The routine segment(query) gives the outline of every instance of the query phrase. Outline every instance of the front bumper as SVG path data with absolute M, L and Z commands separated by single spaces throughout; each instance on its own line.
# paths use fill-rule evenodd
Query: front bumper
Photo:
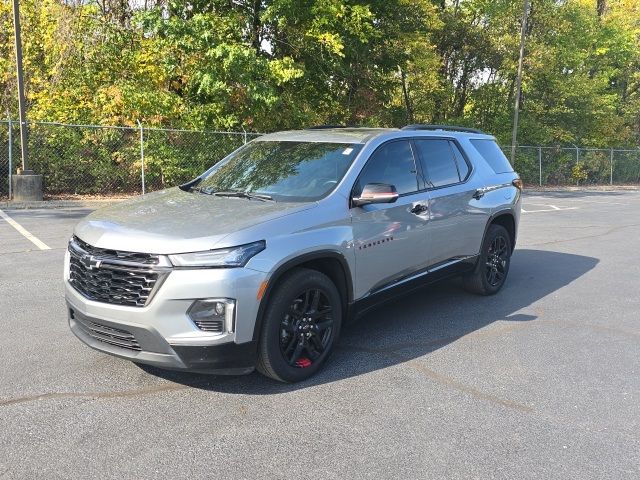
M 69 306 L 69 322 L 72 332 L 83 342 L 94 349 L 135 362 L 173 370 L 182 370 L 194 372 L 239 375 L 249 373 L 255 368 L 257 345 L 254 341 L 238 344 L 234 342 L 202 346 L 169 345 L 152 327 L 136 325 L 125 325 L 101 319 L 93 319 L 80 314 Z M 104 331 L 105 327 L 120 332 L 127 331 L 135 338 L 140 350 L 120 346 L 97 339 L 95 335 L 90 334 L 91 329 L 100 329 Z
M 240 374 L 250 372 L 255 367 L 257 347 L 254 338 L 254 330 L 259 304 L 257 296 L 261 283 L 267 278 L 265 273 L 245 268 L 215 269 L 176 269 L 171 271 L 150 302 L 145 307 L 131 307 L 93 301 L 85 297 L 72 287 L 68 280 L 68 267 L 65 272 L 65 294 L 68 310 L 69 324 L 73 333 L 88 346 L 107 353 L 136 362 L 171 369 L 216 373 Z M 236 302 L 234 331 L 219 333 L 201 331 L 193 322 L 186 313 L 195 300 L 204 298 L 234 298 Z

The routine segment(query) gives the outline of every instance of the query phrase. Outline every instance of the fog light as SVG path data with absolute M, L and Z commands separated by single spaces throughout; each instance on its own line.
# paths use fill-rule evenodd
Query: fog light
M 234 332 L 235 322 L 235 300 L 231 299 L 202 299 L 194 302 L 186 313 L 199 329 L 205 331 L 210 332 L 221 333 L 225 332 L 230 333 Z

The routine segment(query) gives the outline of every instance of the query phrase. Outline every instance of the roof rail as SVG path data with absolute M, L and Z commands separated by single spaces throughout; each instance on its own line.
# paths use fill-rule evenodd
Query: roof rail
M 319 125 L 315 126 L 311 126 L 306 128 L 306 130 L 314 130 L 331 129 L 344 128 L 348 128 L 347 126 L 343 125 Z
M 470 133 L 485 134 L 483 131 L 476 129 L 466 127 L 451 125 L 424 124 L 423 124 L 413 124 L 405 126 L 401 130 L 433 130 L 454 131 Z

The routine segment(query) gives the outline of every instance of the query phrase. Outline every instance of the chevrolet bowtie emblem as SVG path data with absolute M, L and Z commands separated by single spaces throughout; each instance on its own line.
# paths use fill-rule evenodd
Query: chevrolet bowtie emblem
M 84 267 L 89 270 L 100 268 L 101 264 L 102 264 L 102 260 L 99 260 L 92 256 L 84 256 L 81 261 Z

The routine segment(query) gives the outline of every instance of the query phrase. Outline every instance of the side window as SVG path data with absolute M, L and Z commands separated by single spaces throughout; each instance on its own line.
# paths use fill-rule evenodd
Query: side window
M 414 139 L 415 143 L 420 154 L 423 168 L 426 177 L 431 183 L 435 187 L 458 183 L 460 180 L 458 169 L 448 140 L 440 139 Z
M 457 164 L 459 172 L 460 180 L 465 180 L 469 173 L 470 169 L 461 152 L 455 142 L 451 141 L 450 145 L 453 151 Z
M 384 183 L 394 185 L 399 194 L 403 194 L 413 192 L 418 189 L 415 163 L 410 143 L 407 141 L 394 141 L 382 145 L 374 152 L 367 162 L 360 175 L 354 189 L 354 193 L 359 194 L 367 183 Z
M 484 159 L 488 163 L 495 173 L 502 173 L 513 172 L 513 169 L 509 161 L 505 156 L 495 141 L 486 139 L 474 139 L 469 141 Z

